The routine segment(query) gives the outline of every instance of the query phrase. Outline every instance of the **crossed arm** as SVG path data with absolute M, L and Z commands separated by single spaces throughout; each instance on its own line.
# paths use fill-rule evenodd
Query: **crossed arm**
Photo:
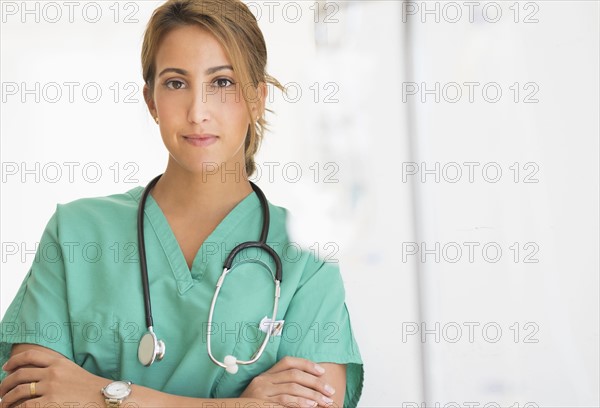
M 253 379 L 239 399 L 199 399 L 168 394 L 138 385 L 132 385 L 132 393 L 125 402 L 130 407 L 142 408 L 151 407 L 230 407 L 242 408 L 246 406 L 271 408 L 280 406 L 307 407 L 343 407 L 346 384 L 346 365 L 330 363 L 315 363 L 305 359 L 285 357 L 268 370 Z M 32 344 L 15 344 L 12 349 L 10 358 L 2 369 L 9 374 L 0 385 L 0 396 L 3 408 L 43 407 L 50 404 L 69 407 L 104 408 L 105 402 L 100 390 L 112 381 L 92 374 L 57 352 L 44 347 Z M 30 396 L 30 382 L 36 382 L 35 396 Z

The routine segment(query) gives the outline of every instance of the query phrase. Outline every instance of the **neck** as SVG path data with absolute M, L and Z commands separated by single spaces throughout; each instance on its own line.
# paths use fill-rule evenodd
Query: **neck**
M 241 171 L 227 173 L 224 169 L 214 169 L 214 171 L 196 172 L 191 172 L 169 161 L 167 168 L 150 193 L 163 211 L 176 216 L 199 218 L 218 216 L 226 214 L 253 191 L 243 165 L 241 165 Z

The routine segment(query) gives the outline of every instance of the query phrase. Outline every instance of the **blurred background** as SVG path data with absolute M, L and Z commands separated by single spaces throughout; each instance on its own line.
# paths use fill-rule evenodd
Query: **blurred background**
M 287 96 L 271 88 L 268 119 L 271 125 L 257 159 L 259 170 L 252 180 L 261 186 L 272 203 L 288 208 L 293 215 L 290 226 L 294 239 L 341 266 L 354 331 L 365 363 L 365 382 L 360 407 L 599 407 L 599 1 L 402 2 L 374 1 L 320 1 L 246 2 L 258 19 L 269 49 L 268 71 L 290 90 Z M 120 193 L 147 182 L 166 168 L 167 152 L 143 101 L 140 50 L 145 23 L 160 1 L 42 2 L 1 1 L 0 80 L 2 87 L 0 122 L 2 174 L 0 227 L 2 247 L 0 312 L 3 316 L 34 259 L 36 244 L 56 205 L 79 198 Z

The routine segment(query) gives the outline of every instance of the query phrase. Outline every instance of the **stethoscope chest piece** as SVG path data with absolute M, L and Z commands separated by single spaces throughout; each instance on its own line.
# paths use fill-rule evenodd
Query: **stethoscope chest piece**
M 150 327 L 148 332 L 143 335 L 140 341 L 138 349 L 138 358 L 141 364 L 147 367 L 151 365 L 156 360 L 161 361 L 165 355 L 166 347 L 162 340 L 158 340 L 156 336 L 151 327 Z

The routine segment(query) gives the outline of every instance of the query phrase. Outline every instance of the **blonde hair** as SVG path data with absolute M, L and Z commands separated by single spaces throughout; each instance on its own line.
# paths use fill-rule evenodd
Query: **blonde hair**
M 253 174 L 256 166 L 254 158 L 267 128 L 267 122 L 262 114 L 256 121 L 251 112 L 249 102 L 251 96 L 247 95 L 248 88 L 256 90 L 260 82 L 272 85 L 285 92 L 284 88 L 277 80 L 266 73 L 267 53 L 265 41 L 256 19 L 245 4 L 238 0 L 169 0 L 154 11 L 145 31 L 141 55 L 143 78 L 152 94 L 156 72 L 156 55 L 161 41 L 167 33 L 176 28 L 189 25 L 197 25 L 207 30 L 216 37 L 228 56 L 238 79 L 238 83 L 242 84 L 242 94 L 246 103 L 251 122 L 245 140 L 245 165 L 248 176 Z

